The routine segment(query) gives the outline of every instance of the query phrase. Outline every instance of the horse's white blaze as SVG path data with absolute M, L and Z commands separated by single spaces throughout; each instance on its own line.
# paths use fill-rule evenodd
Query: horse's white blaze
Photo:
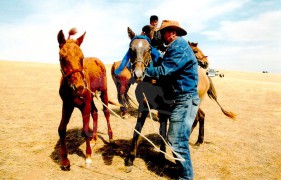
M 142 47 L 143 45 L 143 43 L 141 41 L 138 43 L 138 47 Z

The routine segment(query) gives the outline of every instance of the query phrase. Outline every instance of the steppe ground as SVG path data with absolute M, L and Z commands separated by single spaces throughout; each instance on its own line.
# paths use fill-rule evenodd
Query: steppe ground
M 160 163 L 157 159 L 158 152 L 145 140 L 141 141 L 138 150 L 138 156 L 130 173 L 125 173 L 124 159 L 129 149 L 133 131 L 126 123 L 134 127 L 136 120 L 136 109 L 131 110 L 132 116 L 123 121 L 111 113 L 111 123 L 116 144 L 112 145 L 108 144 L 107 127 L 102 111 L 99 111 L 99 138 L 95 147 L 93 147 L 92 164 L 87 168 L 84 163 L 85 149 L 85 141 L 81 135 L 82 119 L 79 110 L 75 109 L 68 126 L 67 138 L 71 171 L 61 171 L 59 163 L 59 138 L 57 130 L 60 122 L 62 102 L 58 93 L 59 83 L 61 74 L 58 64 L 48 64 L 0 61 L 0 128 L 0 179 L 132 179 L 170 179 L 172 174 L 174 161 L 168 158 L 165 162 Z M 218 96 L 219 103 L 226 109 L 238 114 L 236 122 L 223 115 L 218 105 L 207 97 L 202 101 L 202 107 L 206 114 L 205 127 L 205 142 L 198 148 L 192 145 L 197 141 L 198 126 L 191 136 L 190 145 L 195 175 L 195 179 L 236 179 L 281 179 L 281 74 L 243 72 L 220 70 L 226 77 L 212 77 Z M 142 133 L 159 146 L 160 139 L 157 133 L 158 123 L 148 118 Z M 108 77 L 108 90 L 110 99 L 117 102 L 116 89 L 110 75 L 111 65 L 106 65 Z M 115 112 L 119 113 L 119 107 L 109 105 Z M 130 95 L 134 98 L 134 85 L 130 91 Z M 97 106 L 101 109 L 101 104 L 95 99 Z

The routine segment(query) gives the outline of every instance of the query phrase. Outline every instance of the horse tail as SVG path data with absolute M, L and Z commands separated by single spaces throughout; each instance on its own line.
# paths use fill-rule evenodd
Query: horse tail
M 128 92 L 125 92 L 124 97 L 125 95 L 125 101 L 126 105 L 130 108 L 133 108 L 134 106 L 137 107 L 138 107 L 138 106 L 131 96 L 129 96 Z
M 228 117 L 232 119 L 236 119 L 236 116 L 238 116 L 234 113 L 230 111 L 227 111 L 224 109 L 222 107 L 219 103 L 217 99 L 217 93 L 215 89 L 214 85 L 210 77 L 208 76 L 209 81 L 210 83 L 210 87 L 207 92 L 208 95 L 210 99 L 215 100 L 216 102 L 219 106 L 224 114 Z
M 76 28 L 72 28 L 71 30 L 70 28 L 68 35 L 69 33 L 68 39 L 70 39 L 70 36 L 74 35 L 78 32 Z

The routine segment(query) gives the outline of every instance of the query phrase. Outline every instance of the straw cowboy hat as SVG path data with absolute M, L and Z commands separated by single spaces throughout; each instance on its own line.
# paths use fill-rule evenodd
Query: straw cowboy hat
M 163 20 L 160 28 L 159 29 L 160 31 L 166 28 L 168 28 L 175 29 L 177 32 L 179 36 L 185 36 L 187 33 L 184 29 L 180 27 L 178 22 L 177 21 L 167 20 Z

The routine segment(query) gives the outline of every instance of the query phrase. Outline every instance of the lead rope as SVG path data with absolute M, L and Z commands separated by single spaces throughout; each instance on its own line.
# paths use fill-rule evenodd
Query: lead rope
M 88 88 L 87 88 L 100 103 L 102 103 L 102 105 L 108 108 L 114 115 L 120 119 L 128 126 L 132 129 L 138 134 L 146 140 L 158 151 L 166 155 L 170 158 L 174 160 L 183 161 L 185 161 L 182 157 L 171 148 L 166 142 L 162 136 L 158 133 L 156 133 L 160 135 L 162 139 L 165 143 L 170 149 L 173 153 L 177 155 L 180 158 L 176 158 L 159 149 L 154 143 L 138 131 L 128 123 L 125 121 L 117 114 L 104 103 L 98 98 L 94 92 L 93 92 Z M 151 112 L 149 108 L 150 117 L 151 116 Z M 143 94 L 146 100 L 146 98 L 144 92 Z
M 165 145 L 169 147 L 169 149 L 179 158 L 176 158 L 172 157 L 165 152 L 161 150 L 158 147 L 157 150 L 166 155 L 175 160 L 184 161 L 186 160 L 180 155 L 181 154 L 176 153 L 173 149 L 166 141 L 161 134 L 157 133 L 161 138 L 165 144 Z M 157 132 L 157 130 L 154 124 L 152 116 L 150 107 L 148 101 L 144 92 L 143 91 L 143 95 L 147 105 L 149 112 L 150 118 L 151 120 L 155 131 Z

